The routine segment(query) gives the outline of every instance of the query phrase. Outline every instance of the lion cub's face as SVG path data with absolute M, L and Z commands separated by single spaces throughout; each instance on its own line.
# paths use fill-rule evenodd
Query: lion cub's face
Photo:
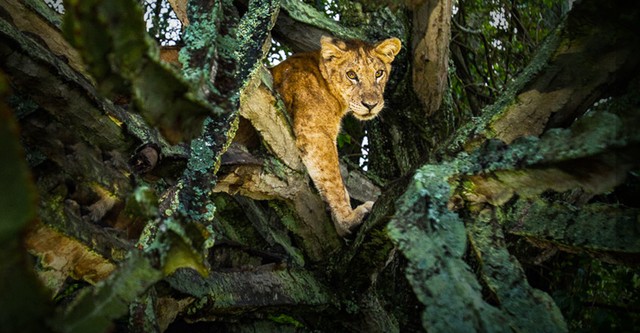
M 321 43 L 321 72 L 333 90 L 338 92 L 342 97 L 355 117 L 362 120 L 368 120 L 374 118 L 382 109 L 384 105 L 383 93 L 391 68 L 391 63 L 401 48 L 401 41 L 395 37 L 380 42 L 374 45 L 370 45 L 359 41 L 350 41 L 346 42 L 322 36 Z

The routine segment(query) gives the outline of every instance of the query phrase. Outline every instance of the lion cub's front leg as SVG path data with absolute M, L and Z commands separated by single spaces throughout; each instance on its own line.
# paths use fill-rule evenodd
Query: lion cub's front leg
M 349 195 L 344 185 L 340 171 L 339 166 L 338 154 L 334 139 L 329 135 L 305 133 L 297 137 L 297 144 L 300 151 L 303 162 L 307 168 L 308 172 L 320 194 L 330 207 L 338 234 L 342 236 L 349 234 L 351 229 L 361 223 L 364 217 L 371 209 L 373 205 L 372 201 L 365 202 L 354 209 L 351 208 L 350 199 Z

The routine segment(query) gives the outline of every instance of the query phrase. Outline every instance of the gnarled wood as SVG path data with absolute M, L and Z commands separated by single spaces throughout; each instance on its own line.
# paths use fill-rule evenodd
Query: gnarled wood
M 447 86 L 448 78 L 449 46 L 452 11 L 452 2 L 448 0 L 428 0 L 415 5 L 413 9 L 413 18 L 414 22 L 412 35 L 413 89 L 425 107 L 425 112 L 427 116 L 435 112 L 440 108 L 443 94 Z

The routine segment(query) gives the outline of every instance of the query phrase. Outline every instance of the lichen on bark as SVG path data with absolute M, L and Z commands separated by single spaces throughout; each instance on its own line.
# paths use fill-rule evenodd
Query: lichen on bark
M 90 1 L 73 1 L 67 4 L 63 28 L 68 39 L 80 52 L 101 92 L 110 96 L 131 96 L 137 109 L 149 123 L 158 127 L 166 139 L 173 144 L 193 138 L 198 134 L 202 122 L 206 116 L 212 112 L 211 108 L 195 95 L 190 93 L 191 88 L 168 66 L 160 62 L 157 47 L 154 41 L 147 35 L 140 6 L 135 1 L 121 0 L 116 2 Z M 130 9 L 122 12 L 122 8 Z

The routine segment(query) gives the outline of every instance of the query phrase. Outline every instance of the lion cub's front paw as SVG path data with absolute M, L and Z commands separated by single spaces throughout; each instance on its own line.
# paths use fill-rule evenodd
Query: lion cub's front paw
M 364 215 L 365 214 L 368 213 L 370 212 L 374 204 L 374 202 L 372 201 L 368 201 L 358 206 L 355 210 L 360 210 L 364 213 L 362 216 L 364 217 Z
M 350 234 L 353 229 L 357 226 L 361 224 L 364 218 L 371 210 L 374 204 L 374 201 L 367 201 L 354 209 L 345 217 L 341 218 L 337 216 L 335 217 L 336 221 L 336 228 L 339 235 L 343 237 Z

